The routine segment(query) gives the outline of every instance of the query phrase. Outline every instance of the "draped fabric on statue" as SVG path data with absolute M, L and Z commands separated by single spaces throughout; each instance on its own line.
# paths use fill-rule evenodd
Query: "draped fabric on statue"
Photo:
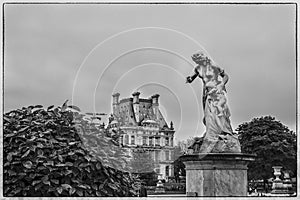
M 222 116 L 217 116 L 217 112 L 216 107 L 214 104 L 214 100 L 209 97 L 208 97 L 205 103 L 205 108 L 204 113 L 205 111 L 205 120 L 207 124 L 206 125 L 207 129 L 212 132 L 219 133 L 225 132 L 226 133 L 231 134 L 233 133 L 232 128 L 230 124 L 230 118 L 229 120 L 230 115 L 228 106 L 226 105 L 223 112 L 224 112 Z
M 230 113 L 228 105 L 224 105 L 224 112 L 222 116 L 218 116 L 216 107 L 212 98 L 208 95 L 208 97 L 206 97 L 204 112 L 204 117 L 206 124 L 206 130 L 203 143 L 200 149 L 200 152 L 203 153 L 216 152 L 220 152 L 220 148 L 219 148 L 221 144 L 217 141 L 224 140 L 228 140 L 228 137 L 231 137 L 231 140 L 236 140 L 237 143 L 237 136 L 234 136 L 229 117 L 230 117 Z M 239 148 L 235 147 L 234 149 L 230 149 L 230 151 L 228 148 L 221 151 L 225 151 L 229 153 L 234 152 L 240 152 Z

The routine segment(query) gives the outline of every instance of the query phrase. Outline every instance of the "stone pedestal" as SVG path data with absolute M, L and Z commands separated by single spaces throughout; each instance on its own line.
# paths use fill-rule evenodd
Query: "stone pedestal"
M 207 154 L 197 154 L 180 156 L 186 167 L 186 188 L 187 196 L 247 196 L 247 165 L 249 162 L 254 160 L 255 156 L 253 155 L 237 153 L 211 153 Z
M 280 166 L 275 166 L 273 167 L 274 171 L 274 174 L 276 178 L 273 181 L 271 194 L 293 194 L 291 181 L 287 172 L 283 172 L 284 174 L 284 180 L 282 181 L 279 176 L 281 175 L 281 171 L 282 167 Z

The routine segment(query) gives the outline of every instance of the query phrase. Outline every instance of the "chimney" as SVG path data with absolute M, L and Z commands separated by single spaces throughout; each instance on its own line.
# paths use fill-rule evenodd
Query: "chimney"
M 158 107 L 159 102 L 158 104 L 158 99 L 160 95 L 158 94 L 153 95 L 151 96 L 152 100 L 152 104 L 155 105 L 157 105 Z
M 113 104 L 112 102 L 113 108 L 113 114 L 116 114 L 116 109 L 119 103 L 119 98 L 120 94 L 118 93 L 116 93 L 112 95 L 113 99 Z
M 133 98 L 133 106 L 135 117 L 137 124 L 140 120 L 140 116 L 139 118 L 140 115 L 139 104 L 139 98 L 140 92 L 135 92 L 132 94 Z
M 132 94 L 133 98 L 133 103 L 136 104 L 134 103 L 139 103 L 139 98 L 140 92 L 135 92 Z
M 112 95 L 113 99 L 113 104 L 118 104 L 119 103 L 119 99 L 120 93 L 116 93 Z
M 152 100 L 152 105 L 154 113 L 154 116 L 155 114 L 157 121 L 159 117 L 158 116 L 158 105 L 159 107 L 158 99 L 160 95 L 158 94 L 153 95 L 151 96 Z

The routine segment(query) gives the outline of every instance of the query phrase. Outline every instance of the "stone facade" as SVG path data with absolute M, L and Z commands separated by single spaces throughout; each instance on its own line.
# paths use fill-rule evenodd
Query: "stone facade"
M 125 148 L 129 148 L 133 149 L 140 148 L 150 152 L 155 165 L 155 172 L 161 176 L 161 178 L 168 180 L 168 177 L 174 176 L 174 168 L 172 164 L 174 160 L 174 133 L 175 133 L 172 122 L 168 125 L 159 109 L 158 94 L 154 95 L 147 99 L 143 99 L 139 97 L 140 93 L 136 92 L 132 94 L 133 98 L 127 98 L 119 100 L 120 93 L 113 94 L 113 104 L 112 102 L 113 112 L 108 125 L 108 130 L 121 129 L 122 133 L 119 138 L 119 143 Z

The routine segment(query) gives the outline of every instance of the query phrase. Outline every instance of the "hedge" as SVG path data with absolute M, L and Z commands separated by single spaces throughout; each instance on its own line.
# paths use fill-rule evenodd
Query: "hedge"
M 78 196 L 82 197 L 91 196 L 136 196 L 135 179 L 130 173 L 122 170 L 123 168 L 114 167 L 118 161 L 125 165 L 126 161 L 121 159 L 114 159 L 110 163 L 107 158 L 102 158 L 93 154 L 91 147 L 87 148 L 84 144 L 85 132 L 92 131 L 100 131 L 96 127 L 83 120 L 83 116 L 80 111 L 76 106 L 67 106 L 66 101 L 62 107 L 56 107 L 52 106 L 45 108 L 40 105 L 25 107 L 8 112 L 3 115 L 3 161 L 4 165 L 3 170 L 4 174 L 3 178 L 3 195 L 7 197 L 36 196 Z M 102 141 L 102 145 L 106 144 L 108 150 L 111 145 L 111 153 L 106 155 L 110 157 L 112 152 L 115 152 L 114 145 L 109 144 L 110 140 L 103 137 Z M 119 151 L 119 154 L 124 155 L 127 153 Z

